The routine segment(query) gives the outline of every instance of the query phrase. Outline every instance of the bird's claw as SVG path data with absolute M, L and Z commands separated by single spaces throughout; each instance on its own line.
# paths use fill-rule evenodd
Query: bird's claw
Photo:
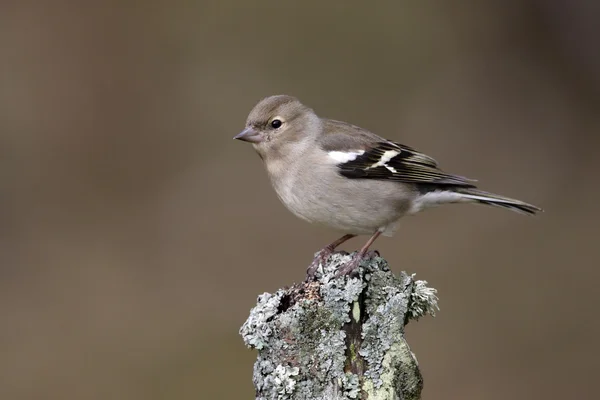
M 313 260 L 309 267 L 307 268 L 306 273 L 307 273 L 305 281 L 308 282 L 315 279 L 316 272 L 321 264 L 327 261 L 327 260 L 333 253 L 333 251 L 327 248 L 325 248 L 318 252 L 318 253 Z
M 334 278 L 338 278 L 345 275 L 356 276 L 358 273 L 358 269 L 360 262 L 364 259 L 370 259 L 381 256 L 377 250 L 371 250 L 362 255 L 359 253 L 354 256 L 351 261 L 344 265 L 339 267 L 334 276 Z
M 334 276 L 334 278 L 338 278 L 342 276 L 349 275 L 354 275 L 358 272 L 358 268 L 363 257 L 359 255 L 355 255 L 348 263 L 344 265 L 339 267 Z
M 370 259 L 381 256 L 377 250 L 371 250 L 363 254 L 357 254 L 346 264 L 339 267 L 334 276 L 334 278 L 338 278 L 342 276 L 349 275 L 353 276 L 357 274 L 360 263 L 363 259 Z M 335 252 L 327 248 L 320 250 L 307 269 L 307 275 L 305 281 L 308 282 L 314 280 L 316 272 L 321 264 L 326 262 L 330 256 Z M 342 253 L 349 254 L 346 252 L 339 252 Z
M 379 251 L 375 250 L 369 250 L 365 255 L 363 258 L 368 259 L 374 259 L 372 258 L 380 257 L 380 255 Z

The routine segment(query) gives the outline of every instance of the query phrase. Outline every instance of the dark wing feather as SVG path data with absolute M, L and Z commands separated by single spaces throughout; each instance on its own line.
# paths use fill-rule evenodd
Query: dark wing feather
M 341 175 L 351 179 L 368 179 L 389 180 L 408 183 L 473 187 L 472 180 L 462 177 L 445 173 L 438 168 L 438 164 L 434 159 L 407 146 L 387 140 L 367 130 L 354 125 L 339 121 L 323 119 L 325 133 L 320 139 L 320 147 L 326 151 L 343 151 L 355 152 L 361 150 L 365 152 L 353 160 L 338 165 Z M 393 157 L 389 157 L 390 151 L 397 152 Z
M 351 179 L 366 179 L 389 180 L 408 183 L 445 185 L 469 187 L 474 187 L 472 180 L 462 177 L 445 173 L 438 168 L 438 164 L 434 159 L 407 146 L 389 141 L 380 141 L 355 159 L 339 165 L 341 175 Z

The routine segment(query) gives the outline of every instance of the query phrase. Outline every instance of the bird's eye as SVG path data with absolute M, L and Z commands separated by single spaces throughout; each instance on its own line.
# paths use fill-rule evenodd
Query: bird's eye
M 272 128 L 276 129 L 282 126 L 282 121 L 278 119 L 274 119 L 270 124 Z

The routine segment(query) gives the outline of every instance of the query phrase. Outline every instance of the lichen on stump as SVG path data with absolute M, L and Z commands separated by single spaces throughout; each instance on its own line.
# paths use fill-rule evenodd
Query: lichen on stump
M 400 400 L 419 399 L 423 383 L 416 359 L 404 338 L 404 327 L 409 321 L 427 314 L 433 315 L 437 306 L 436 290 L 427 287 L 425 281 L 416 281 L 405 273 L 395 276 L 383 258 L 377 257 L 363 260 L 356 276 L 335 278 L 335 270 L 349 261 L 352 255 L 335 253 L 319 268 L 315 281 L 296 284 L 272 294 L 262 294 L 240 331 L 247 346 L 259 350 L 253 376 L 257 400 L 318 400 L 355 399 Z

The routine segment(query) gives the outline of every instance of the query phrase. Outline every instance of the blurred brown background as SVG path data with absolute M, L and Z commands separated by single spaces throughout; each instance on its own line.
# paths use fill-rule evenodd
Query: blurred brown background
M 557 0 L 428 2 L 391 1 L 369 6 L 364 1 L 220 2 L 150 0 L 145 2 L 1 2 L 0 13 L 0 399 L 251 399 L 253 352 L 245 349 L 237 331 L 258 295 L 301 279 L 313 253 L 339 234 L 302 223 L 279 204 L 257 156 L 247 144 L 232 141 L 253 105 L 268 94 L 293 93 L 323 116 L 349 121 L 433 155 L 447 171 L 479 179 L 483 188 L 541 205 L 547 211 L 537 219 L 485 207 L 450 206 L 405 219 L 396 237 L 380 239 L 376 246 L 396 270 L 415 272 L 439 290 L 441 313 L 408 326 L 408 338 L 425 375 L 424 399 L 592 399 L 597 393 L 598 355 L 599 201 L 598 171 L 600 68 L 598 2 Z M 351 251 L 361 245 L 364 237 L 343 247 Z

